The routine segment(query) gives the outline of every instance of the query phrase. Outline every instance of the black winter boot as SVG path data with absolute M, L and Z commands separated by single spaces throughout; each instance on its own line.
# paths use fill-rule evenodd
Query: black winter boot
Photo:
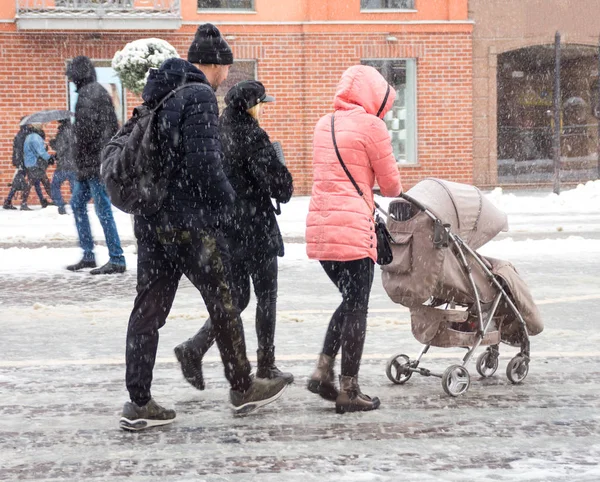
M 95 268 L 96 264 L 95 260 L 89 260 L 81 259 L 78 263 L 67 266 L 67 270 L 74 271 L 78 271 L 85 268 Z
M 256 378 L 262 378 L 269 379 L 282 378 L 289 384 L 293 383 L 294 377 L 292 373 L 280 371 L 275 364 L 274 345 L 266 348 L 257 350 L 257 365 Z
M 175 355 L 180 365 L 185 380 L 194 387 L 199 390 L 205 390 L 205 383 L 203 378 L 202 363 L 203 354 L 199 353 L 192 345 L 192 343 L 188 340 L 175 347 L 174 350 Z
M 99 268 L 91 270 L 90 273 L 92 275 L 98 275 L 119 274 L 126 272 L 126 266 L 121 264 L 111 263 L 113 262 L 107 262 L 106 264 Z
M 346 412 L 365 411 L 369 411 L 377 409 L 380 405 L 380 400 L 376 397 L 372 398 L 362 393 L 358 384 L 357 377 L 344 376 L 340 376 L 340 391 L 336 401 L 336 412 L 342 414 Z
M 308 390 L 319 395 L 326 400 L 331 401 L 336 401 L 339 393 L 335 386 L 334 367 L 334 358 L 325 354 L 320 354 L 318 359 L 317 366 L 310 379 L 307 386 Z
M 21 204 L 20 210 L 23 211 L 33 211 L 27 204 L 23 203 L 24 204 Z
M 8 202 L 4 202 L 3 207 L 3 209 L 10 210 L 14 210 L 18 209 L 16 207 L 11 204 L 13 203 Z
M 209 318 L 199 331 L 192 337 L 175 347 L 174 351 L 181 368 L 185 380 L 198 390 L 205 390 L 205 385 L 202 369 L 202 358 L 214 343 L 215 339 L 215 335 L 212 324 L 212 320 Z

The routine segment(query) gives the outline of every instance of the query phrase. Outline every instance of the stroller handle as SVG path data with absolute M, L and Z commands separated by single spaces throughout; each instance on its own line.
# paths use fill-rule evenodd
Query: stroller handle
M 428 211 L 427 210 L 427 207 L 426 207 L 418 201 L 413 198 L 405 193 L 404 192 L 400 194 L 400 197 L 408 201 L 413 204 L 420 210 L 424 212 Z

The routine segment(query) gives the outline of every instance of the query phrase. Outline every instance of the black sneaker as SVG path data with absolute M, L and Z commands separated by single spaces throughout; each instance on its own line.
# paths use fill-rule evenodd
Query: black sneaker
M 116 264 L 111 262 L 106 263 L 106 264 L 99 268 L 91 270 L 90 273 L 92 275 L 99 275 L 118 274 L 123 273 L 127 270 L 125 265 Z
M 288 385 L 285 379 L 281 378 L 277 378 L 272 380 L 258 378 L 254 378 L 249 389 L 245 392 L 230 390 L 230 399 L 232 408 L 235 415 L 246 415 L 280 398 Z
M 164 425 L 172 423 L 176 419 L 176 414 L 174 410 L 164 408 L 151 399 L 148 403 L 140 407 L 135 403 L 130 401 L 125 403 L 119 423 L 120 428 L 129 431 L 137 431 L 146 429 L 151 427 Z
M 74 271 L 78 271 L 82 269 L 89 268 L 94 268 L 97 266 L 95 260 L 87 260 L 83 259 L 78 262 L 78 263 L 71 265 L 67 266 L 67 270 Z
M 34 211 L 26 204 L 22 204 L 20 208 L 21 211 Z
M 10 203 L 4 203 L 3 205 L 3 209 L 10 210 L 16 210 L 17 208 Z
M 202 356 L 186 342 L 184 342 L 174 348 L 174 352 L 177 359 L 180 364 L 183 375 L 186 381 L 199 390 L 205 390 L 205 384 L 202 369 Z

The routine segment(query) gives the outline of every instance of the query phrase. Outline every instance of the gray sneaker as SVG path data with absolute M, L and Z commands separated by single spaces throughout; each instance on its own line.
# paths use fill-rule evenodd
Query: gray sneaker
M 170 424 L 175 420 L 176 414 L 174 410 L 164 408 L 151 399 L 148 403 L 140 407 L 135 403 L 130 401 L 125 403 L 119 423 L 121 429 L 131 431 L 137 431 L 146 429 L 155 426 Z
M 246 415 L 280 398 L 283 393 L 288 386 L 288 382 L 283 378 L 266 379 L 254 378 L 249 389 L 245 392 L 230 390 L 230 399 L 232 408 L 235 415 Z

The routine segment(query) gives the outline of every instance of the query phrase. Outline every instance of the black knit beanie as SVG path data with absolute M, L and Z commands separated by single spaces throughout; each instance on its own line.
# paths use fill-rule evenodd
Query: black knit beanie
M 220 32 L 217 27 L 210 23 L 206 23 L 198 27 L 193 41 L 188 51 L 188 61 L 192 63 L 203 64 L 230 65 L 233 63 L 233 54 L 231 49 L 227 42 L 222 37 Z

